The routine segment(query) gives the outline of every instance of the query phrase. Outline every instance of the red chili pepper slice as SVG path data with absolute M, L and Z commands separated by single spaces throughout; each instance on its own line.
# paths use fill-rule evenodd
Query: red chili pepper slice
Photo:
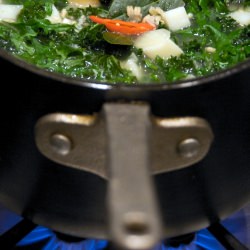
M 101 24 L 104 24 L 109 31 L 116 32 L 128 35 L 134 35 L 143 33 L 148 31 L 153 30 L 156 28 L 154 25 L 147 23 L 139 23 L 123 21 L 124 20 L 112 19 L 103 18 L 96 16 L 89 16 L 89 17 L 93 22 Z

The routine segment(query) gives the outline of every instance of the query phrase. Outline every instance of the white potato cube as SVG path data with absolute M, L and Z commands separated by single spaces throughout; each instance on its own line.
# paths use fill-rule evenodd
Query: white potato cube
M 23 5 L 14 5 L 4 4 L 0 4 L 0 20 L 2 20 L 8 22 L 15 22 L 19 14 L 23 7 Z
M 164 16 L 164 20 L 166 23 L 166 24 L 171 31 L 176 31 L 190 26 L 191 24 L 189 17 L 184 7 L 177 7 L 177 8 L 166 11 Z
M 152 44 L 157 44 L 159 41 L 169 39 L 170 37 L 170 31 L 169 31 L 165 29 L 159 29 L 147 32 L 146 32 L 136 38 L 134 44 L 137 47 L 143 48 L 144 47 L 152 46 Z
M 142 49 L 145 55 L 152 59 L 153 59 L 157 56 L 159 56 L 163 58 L 164 59 L 170 58 L 172 56 L 178 56 L 182 54 L 183 52 L 181 48 L 173 42 L 170 38 L 170 33 L 168 30 L 164 29 L 157 29 L 159 30 L 150 31 L 145 33 L 141 35 L 135 40 L 134 45 L 137 49 L 138 48 Z
M 250 24 L 250 9 L 239 9 L 229 14 L 230 17 L 232 18 L 241 25 L 243 26 L 248 25 Z
M 46 17 L 46 19 L 47 19 L 52 23 L 61 23 L 62 21 L 62 19 L 60 13 L 57 8 L 53 5 L 52 8 L 52 12 L 51 16 Z
M 139 80 L 142 78 L 143 74 L 143 70 L 139 67 L 138 63 L 138 59 L 134 53 L 133 53 L 126 59 L 128 60 L 124 60 L 120 62 L 121 67 L 124 69 L 130 70 L 135 77 Z

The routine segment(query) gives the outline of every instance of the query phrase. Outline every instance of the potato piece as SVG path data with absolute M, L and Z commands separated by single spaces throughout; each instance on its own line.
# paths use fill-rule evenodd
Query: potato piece
M 165 12 L 164 16 L 164 20 L 166 23 L 166 24 L 171 31 L 176 31 L 190 26 L 191 24 L 189 17 L 184 7 L 177 7 L 179 8 L 172 9 L 168 11 Z
M 7 22 L 15 22 L 17 18 L 18 15 L 23 7 L 22 5 L 12 5 L 4 4 L 0 4 L 0 20 L 3 20 Z
M 62 17 L 61 19 L 60 13 L 54 5 L 52 7 L 52 12 L 51 16 L 46 17 L 46 19 L 47 19 L 52 23 L 61 23 L 62 21 Z
M 134 53 L 133 53 L 125 60 L 120 62 L 120 66 L 124 69 L 130 70 L 133 74 L 138 80 L 142 79 L 143 74 L 143 70 L 139 67 L 138 63 L 138 59 Z
M 173 42 L 170 38 L 170 33 L 168 30 L 164 29 L 157 29 L 159 30 L 150 31 L 145 33 L 141 35 L 135 40 L 134 45 L 137 48 L 141 48 L 146 56 L 147 56 L 153 60 L 156 56 L 160 56 L 164 59 L 170 58 L 172 56 L 178 56 L 182 54 L 183 52 L 181 48 Z
M 70 5 L 74 5 L 78 7 L 87 7 L 89 6 L 96 7 L 100 6 L 100 1 L 98 0 L 70 0 L 68 1 Z
M 250 9 L 239 9 L 229 14 L 230 17 L 232 18 L 241 25 L 243 26 L 248 25 L 250 24 Z

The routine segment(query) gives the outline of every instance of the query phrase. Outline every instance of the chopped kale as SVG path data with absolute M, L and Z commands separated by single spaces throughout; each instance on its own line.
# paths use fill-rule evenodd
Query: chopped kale
M 110 39 L 120 39 L 105 35 L 107 33 L 104 25 L 94 23 L 87 17 L 94 15 L 108 18 L 117 17 L 128 19 L 124 9 L 128 5 L 141 6 L 144 13 L 151 6 L 157 6 L 165 10 L 184 5 L 182 0 L 169 1 L 164 0 L 124 1 L 101 1 L 105 6 L 96 8 L 92 7 L 82 8 L 69 7 L 66 0 L 42 0 L 38 1 L 24 0 L 6 0 L 5 3 L 12 4 L 22 4 L 23 8 L 20 13 L 16 22 L 0 21 L 0 47 L 30 63 L 49 71 L 61 73 L 72 77 L 116 83 L 121 82 L 128 84 L 138 83 L 138 81 L 132 72 L 121 67 L 120 62 L 132 53 L 137 57 L 139 66 L 145 74 L 139 82 L 144 83 L 154 83 L 167 82 L 171 83 L 177 80 L 207 75 L 232 66 L 250 57 L 250 25 L 240 26 L 235 20 L 228 16 L 229 11 L 228 6 L 239 4 L 250 7 L 250 0 L 189 0 L 185 5 L 187 12 L 193 15 L 191 26 L 171 33 L 171 38 L 177 45 L 181 47 L 184 53 L 178 57 L 172 57 L 166 60 L 158 56 L 154 59 L 147 58 L 141 49 L 137 49 L 128 42 L 119 44 L 111 44 Z M 75 21 L 73 25 L 69 23 L 52 23 L 46 17 L 50 16 L 53 10 L 53 4 L 60 10 L 67 9 L 67 19 Z M 159 29 L 165 26 L 160 24 Z

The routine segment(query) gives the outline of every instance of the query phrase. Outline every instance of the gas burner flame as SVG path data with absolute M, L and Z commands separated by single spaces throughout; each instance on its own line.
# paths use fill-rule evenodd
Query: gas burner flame
M 107 249 L 108 243 L 106 240 L 90 239 L 74 242 L 67 242 L 60 239 L 57 236 L 54 232 L 47 228 L 42 226 L 38 226 L 27 235 L 16 245 L 18 249 L 25 249 L 54 250 L 103 250 Z M 165 242 L 158 245 L 152 250 L 223 250 L 225 249 L 207 229 L 204 229 L 196 232 L 194 239 L 190 243 L 186 244 L 182 244 L 182 243 L 178 246 L 168 246 Z M 248 236 L 250 225 L 250 209 L 247 209 L 247 213 L 243 210 L 236 213 L 222 222 L 224 226 L 242 242 L 249 244 L 250 243 L 249 234 Z M 1 234 L 8 230 L 20 221 L 22 218 L 4 208 L 0 206 L 0 234 Z M 38 248 L 34 247 L 38 245 Z
M 193 242 L 187 245 L 183 244 L 181 244 L 181 245 L 177 247 L 165 246 L 163 243 L 158 245 L 157 247 L 152 250 L 198 250 L 197 245 L 196 247 L 195 242 Z M 201 250 L 200 248 L 199 250 Z
M 43 241 L 45 246 L 41 249 L 43 250 L 101 250 L 107 247 L 108 242 L 106 240 L 88 239 L 78 242 L 73 242 L 71 243 L 63 241 L 57 238 L 56 234 L 53 233 L 50 229 L 40 226 L 36 228 L 19 242 L 16 246 L 26 246 L 34 244 L 38 242 Z
M 109 242 L 104 240 L 88 239 L 82 241 L 70 243 L 57 238 L 56 234 L 49 229 L 41 226 L 39 226 L 36 228 L 19 242 L 16 246 L 23 247 L 31 245 L 39 242 L 43 242 L 44 246 L 41 250 L 105 250 Z M 197 248 L 197 243 L 195 239 L 189 244 L 180 244 L 180 246 L 176 247 L 167 246 L 161 243 L 151 250 L 199 250 L 203 249 L 205 250 L 210 248 Z M 220 250 L 218 247 L 216 250 Z M 212 249 L 215 250 L 215 248 Z

